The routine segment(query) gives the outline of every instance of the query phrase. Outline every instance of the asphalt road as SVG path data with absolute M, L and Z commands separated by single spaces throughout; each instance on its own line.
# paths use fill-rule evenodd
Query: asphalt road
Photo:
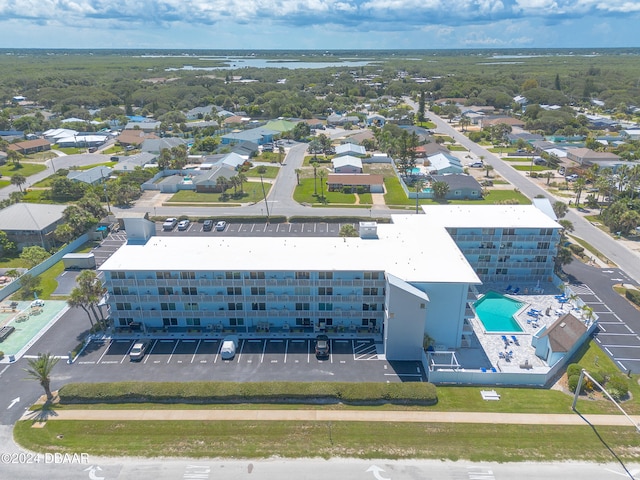
M 625 246 L 609 236 L 570 209 L 565 218 L 571 221 L 574 226 L 573 235 L 587 240 L 590 244 L 623 269 L 635 282 L 640 284 L 640 257 Z M 552 203 L 559 200 L 545 190 L 535 184 L 508 165 L 492 153 L 477 144 L 455 129 L 445 120 L 431 113 L 429 117 L 437 126 L 437 132 L 450 136 L 466 148 L 477 158 L 484 157 L 484 162 L 493 166 L 498 173 L 529 198 L 534 198 L 541 195 L 549 199 Z M 416 110 L 418 105 L 409 99 L 404 100 Z

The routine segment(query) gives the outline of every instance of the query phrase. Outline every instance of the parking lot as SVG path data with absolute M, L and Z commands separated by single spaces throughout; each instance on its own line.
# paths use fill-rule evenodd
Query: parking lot
M 156 234 L 159 236 L 169 236 L 173 235 L 188 236 L 218 235 L 237 236 L 247 236 L 265 234 L 271 235 L 294 236 L 337 236 L 341 228 L 346 223 L 277 223 L 273 224 L 261 223 L 227 223 L 225 227 L 224 231 L 217 231 L 215 228 L 211 231 L 203 231 L 203 223 L 191 222 L 185 230 L 178 230 L 178 228 L 168 231 L 162 230 L 162 222 L 156 222 Z M 349 222 L 348 224 L 358 228 L 358 225 Z M 213 218 L 215 224 L 217 220 Z
M 419 381 L 425 380 L 421 365 L 417 362 L 387 362 L 381 354 L 382 345 L 371 338 L 339 338 L 330 340 L 330 353 L 328 358 L 320 359 L 315 356 L 315 338 L 246 338 L 239 341 L 235 357 L 225 361 L 220 357 L 221 338 L 160 338 L 152 340 L 146 355 L 138 362 L 130 362 L 129 353 L 136 340 L 130 338 L 93 340 L 73 364 L 78 368 L 96 370 L 101 378 L 105 370 L 113 371 L 110 377 L 121 372 L 128 378 L 140 380 L 150 379 L 164 381 L 180 379 L 197 380 L 253 381 L 262 380 L 321 381 L 374 381 L 378 382 Z

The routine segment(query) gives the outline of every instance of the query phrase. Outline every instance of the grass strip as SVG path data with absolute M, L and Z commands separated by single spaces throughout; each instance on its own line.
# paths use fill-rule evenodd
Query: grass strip
M 563 461 L 569 458 L 576 461 L 605 462 L 612 460 L 611 449 L 623 460 L 636 461 L 640 448 L 634 427 L 597 427 L 593 429 L 588 426 L 454 424 L 428 423 L 323 422 L 185 421 L 61 421 L 50 421 L 42 428 L 31 428 L 32 421 L 18 421 L 14 430 L 14 438 L 21 446 L 37 452 L 75 453 L 80 452 L 104 456 L 178 457 L 267 458 L 275 455 L 288 458 L 319 457 L 325 458 L 338 457 L 406 459 L 410 458 L 504 462 L 527 461 Z

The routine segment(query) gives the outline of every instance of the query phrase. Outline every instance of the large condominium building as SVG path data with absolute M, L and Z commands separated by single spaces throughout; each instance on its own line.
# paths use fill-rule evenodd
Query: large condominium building
M 123 246 L 101 266 L 109 293 L 110 313 L 116 327 L 138 326 L 145 330 L 187 331 L 193 330 L 247 333 L 274 331 L 290 334 L 326 331 L 338 334 L 364 330 L 381 335 L 388 360 L 421 360 L 423 353 L 423 337 L 426 332 L 439 344 L 451 348 L 460 348 L 469 332 L 469 324 L 464 320 L 474 314 L 468 306 L 470 287 L 481 283 L 476 271 L 475 258 L 464 256 L 466 244 L 459 248 L 454 239 L 464 227 L 454 216 L 467 214 L 445 206 L 437 215 L 438 207 L 425 208 L 426 215 L 396 215 L 390 224 L 362 223 L 358 238 L 260 237 L 205 236 L 201 237 L 155 237 L 151 223 L 141 219 L 133 219 L 125 226 L 131 243 Z M 510 239 L 512 249 L 521 244 L 518 235 L 526 236 L 527 247 L 514 250 L 511 255 L 527 255 L 523 251 L 536 250 L 540 256 L 552 257 L 559 226 L 532 206 L 511 206 L 498 209 L 478 207 L 470 228 L 489 253 L 499 248 L 488 243 Z M 508 278 L 529 278 L 533 275 L 552 275 L 551 262 L 526 262 L 524 269 L 513 269 Z M 490 216 L 511 211 L 510 218 L 520 219 L 519 211 L 530 220 L 526 226 L 496 216 L 494 230 L 477 227 L 477 219 L 486 208 Z M 541 274 L 526 269 L 540 263 Z M 458 241 L 471 241 L 471 233 Z M 538 244 L 539 237 L 547 241 Z M 502 273 L 491 272 L 501 278 Z

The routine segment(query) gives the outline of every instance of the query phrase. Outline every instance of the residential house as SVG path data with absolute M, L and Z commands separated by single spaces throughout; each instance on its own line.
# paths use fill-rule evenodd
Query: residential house
M 365 192 L 376 193 L 384 193 L 384 180 L 383 175 L 371 174 L 352 174 L 330 173 L 327 178 L 327 187 L 329 191 L 342 191 L 346 187 L 352 191 L 356 191 L 361 187 Z
M 354 173 L 359 174 L 363 172 L 363 166 L 362 161 L 360 158 L 349 155 L 339 157 L 335 157 L 332 161 L 334 173 Z
M 155 163 L 157 161 L 158 155 L 152 153 L 146 152 L 142 152 L 137 154 L 129 156 L 119 157 L 119 161 L 113 168 L 114 171 L 123 172 L 132 171 L 139 167 L 144 167 L 151 164 Z
M 117 142 L 124 147 L 131 146 L 137 148 L 148 138 L 160 138 L 155 135 L 146 133 L 142 130 L 138 129 L 134 129 L 130 130 L 125 129 L 119 134 L 117 138 Z
M 237 171 L 248 159 L 234 152 L 228 154 L 221 158 L 220 163 L 225 166 Z
M 220 163 L 216 165 L 213 165 L 211 170 L 204 171 L 199 174 L 194 176 L 193 181 L 196 192 L 205 193 L 220 193 L 222 189 L 218 182 L 218 178 L 224 177 L 224 178 L 229 179 L 237 174 L 236 168 Z
M 360 157 L 366 157 L 366 151 L 363 146 L 351 143 L 345 143 L 339 145 L 335 147 L 336 156 L 347 156 L 345 155 Z
M 490 117 L 486 117 L 481 120 L 479 124 L 481 128 L 485 128 L 501 124 L 505 124 L 512 127 L 525 128 L 525 122 L 519 119 L 513 117 L 501 116 L 492 116 Z
M 588 167 L 603 160 L 608 161 L 621 161 L 620 157 L 614 153 L 594 151 L 587 148 L 571 148 L 567 150 L 567 159 L 573 161 L 582 166 Z
M 251 142 L 258 145 L 263 145 L 267 143 L 273 143 L 274 137 L 280 134 L 280 132 L 262 127 L 231 133 L 221 136 L 221 143 L 224 145 L 228 145 L 247 142 Z
M 204 119 L 207 115 L 212 116 L 216 116 L 217 112 L 214 105 L 206 105 L 208 106 L 197 107 L 193 108 L 186 112 L 185 116 L 186 116 L 187 120 L 193 120 Z
M 427 157 L 426 165 L 428 160 L 427 168 L 431 173 L 440 174 L 461 174 L 464 170 L 463 166 L 459 158 L 447 152 L 441 152 Z
M 351 116 L 337 114 L 333 113 L 327 117 L 327 125 L 333 125 L 342 126 L 348 123 L 355 125 L 359 124 L 360 120 L 359 117 L 353 115 Z
M 138 129 L 144 132 L 154 132 L 159 130 L 161 126 L 161 122 L 149 119 L 145 119 L 144 121 L 132 121 L 127 123 L 124 130 L 131 130 Z
M 434 182 L 443 182 L 447 184 L 449 188 L 445 198 L 447 200 L 465 200 L 482 199 L 482 187 L 475 178 L 469 175 L 461 174 L 449 174 L 447 175 L 432 175 L 431 177 Z
M 550 365 L 553 365 L 574 352 L 577 346 L 582 345 L 589 333 L 587 324 L 570 313 L 559 317 L 550 327 L 543 326 L 537 334 L 532 338 L 532 346 L 534 346 L 536 355 Z
M 56 227 L 64 222 L 63 212 L 68 207 L 64 205 L 25 203 L 20 202 L 9 206 L 0 210 L 0 223 L 9 240 L 15 243 L 19 249 L 30 246 L 40 246 L 48 250 L 56 245 L 54 234 Z
M 70 180 L 85 183 L 91 185 L 95 185 L 104 181 L 109 178 L 112 170 L 111 168 L 104 166 L 97 166 L 87 170 L 70 170 L 66 177 Z
M 175 137 L 167 137 L 163 138 L 150 138 L 144 140 L 140 147 L 143 152 L 147 152 L 156 154 L 160 154 L 162 150 L 167 149 L 171 149 L 180 145 L 186 145 L 186 143 L 183 139 Z
M 386 118 L 384 116 L 377 114 L 372 114 L 367 116 L 366 121 L 367 126 L 372 126 L 374 125 L 378 127 L 382 127 L 384 126 L 386 122 Z
M 9 144 L 8 149 L 12 150 L 24 155 L 45 151 L 51 150 L 51 143 L 44 139 L 37 139 L 35 140 L 29 140 L 17 143 Z

